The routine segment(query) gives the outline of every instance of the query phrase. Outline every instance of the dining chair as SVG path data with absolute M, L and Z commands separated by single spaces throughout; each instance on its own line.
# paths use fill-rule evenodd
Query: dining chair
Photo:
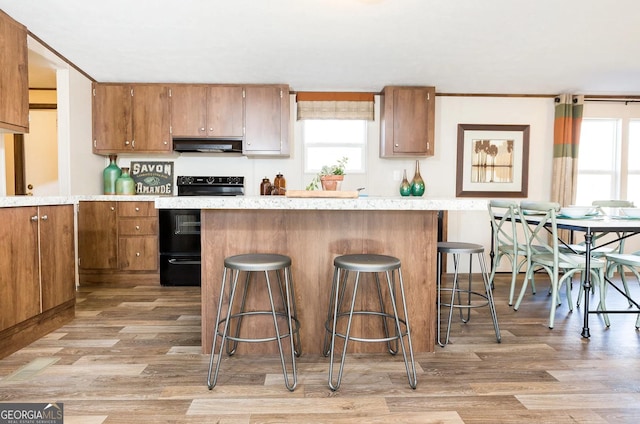
M 517 224 L 520 219 L 519 207 L 517 202 L 509 200 L 490 200 L 488 207 L 492 229 L 492 244 L 494 252 L 493 264 L 489 280 L 493 287 L 495 274 L 502 259 L 506 257 L 510 262 L 511 266 L 511 282 L 509 296 L 509 306 L 513 306 L 513 301 L 517 276 L 518 274 L 528 262 L 527 255 L 527 243 L 519 240 L 517 228 L 521 225 Z M 535 286 L 532 282 L 532 290 L 535 295 Z
M 559 247 L 558 227 L 556 217 L 560 207 L 559 203 L 551 202 L 524 201 L 519 204 L 523 220 L 529 215 L 533 216 L 529 225 L 523 225 L 529 246 L 535 245 L 536 249 L 529 249 L 530 264 L 525 277 L 520 294 L 513 309 L 518 310 L 525 293 L 528 281 L 535 269 L 542 269 L 549 275 L 551 302 L 548 328 L 553 328 L 556 309 L 559 302 L 559 289 L 565 284 L 567 300 L 571 311 L 573 310 L 570 282 L 575 274 L 586 271 L 586 259 L 584 255 L 562 252 Z M 604 272 L 607 262 L 601 258 L 591 258 L 590 263 L 590 271 L 593 279 L 600 286 L 604 280 Z M 604 292 L 600 289 L 600 303 L 597 310 L 604 310 Z M 607 314 L 603 314 L 606 325 L 610 325 Z
M 625 274 L 625 268 L 631 271 L 635 276 L 638 282 L 640 283 L 640 250 L 635 252 L 627 254 L 623 253 L 613 253 L 605 255 L 607 262 L 607 277 L 612 277 L 615 272 L 618 272 L 626 295 L 629 302 L 629 306 L 632 306 L 632 302 L 629 300 L 631 295 L 628 286 Z M 640 328 L 640 315 L 639 313 L 636 323 L 636 328 Z M 605 290 L 605 297 L 606 295 L 606 288 Z
M 592 239 L 592 248 L 591 253 L 592 257 L 603 258 L 608 254 L 623 253 L 624 249 L 624 240 L 623 233 L 618 232 L 616 238 L 619 240 L 615 242 L 608 241 L 606 233 L 594 235 Z M 597 208 L 598 215 L 606 216 L 610 215 L 617 216 L 617 208 L 630 207 L 634 207 L 633 201 L 621 200 L 594 200 L 591 205 Z M 572 244 L 567 247 L 573 252 L 582 254 L 586 253 L 586 247 L 584 241 L 576 244 Z M 621 280 L 626 294 L 629 296 L 629 289 L 625 278 Z M 582 293 L 580 290 L 577 301 L 577 306 L 581 305 Z M 607 269 L 612 265 L 608 262 Z M 629 301 L 629 306 L 633 305 Z

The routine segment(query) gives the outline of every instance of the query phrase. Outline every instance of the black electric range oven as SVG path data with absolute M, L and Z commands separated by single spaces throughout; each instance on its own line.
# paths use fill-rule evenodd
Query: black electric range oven
M 201 286 L 201 237 L 200 209 L 160 209 L 159 214 L 160 232 L 159 236 L 160 256 L 160 281 L 162 286 Z M 176 184 L 178 196 L 231 196 L 244 195 L 244 177 L 222 176 L 178 176 Z

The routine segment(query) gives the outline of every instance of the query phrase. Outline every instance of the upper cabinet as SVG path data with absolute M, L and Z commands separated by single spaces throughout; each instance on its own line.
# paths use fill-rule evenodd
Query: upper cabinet
M 27 41 L 27 29 L 0 10 L 0 64 L 0 95 L 2 99 L 0 103 L 0 128 L 14 132 L 27 133 L 29 129 L 28 66 Z
M 381 134 L 380 157 L 408 157 L 433 156 L 434 150 L 435 91 L 435 87 L 416 87 L 388 86 L 383 89 L 381 108 Z
M 172 86 L 171 91 L 171 128 L 173 137 L 198 138 L 243 138 L 243 86 L 230 86 L 194 85 L 182 84 Z
M 155 152 L 159 153 L 171 151 L 171 132 L 169 90 L 167 86 L 156 84 L 96 84 L 93 87 L 93 151 L 98 154 L 142 152 Z
M 247 155 L 289 156 L 289 120 L 290 114 L 289 89 L 287 85 L 245 86 L 245 130 L 243 148 L 243 153 Z

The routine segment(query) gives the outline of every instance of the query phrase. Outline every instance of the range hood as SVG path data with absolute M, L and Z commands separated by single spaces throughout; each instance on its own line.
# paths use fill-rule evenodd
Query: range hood
M 179 152 L 191 152 L 214 153 L 242 153 L 242 139 L 197 139 L 173 138 L 173 150 Z

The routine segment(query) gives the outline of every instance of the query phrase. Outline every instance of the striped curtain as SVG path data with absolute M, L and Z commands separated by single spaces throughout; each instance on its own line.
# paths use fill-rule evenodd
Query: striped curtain
M 563 206 L 574 204 L 576 199 L 577 187 L 578 151 L 581 125 L 583 113 L 584 96 L 578 96 L 566 94 L 556 97 L 554 132 L 553 167 L 552 190 L 552 201 L 557 202 Z

